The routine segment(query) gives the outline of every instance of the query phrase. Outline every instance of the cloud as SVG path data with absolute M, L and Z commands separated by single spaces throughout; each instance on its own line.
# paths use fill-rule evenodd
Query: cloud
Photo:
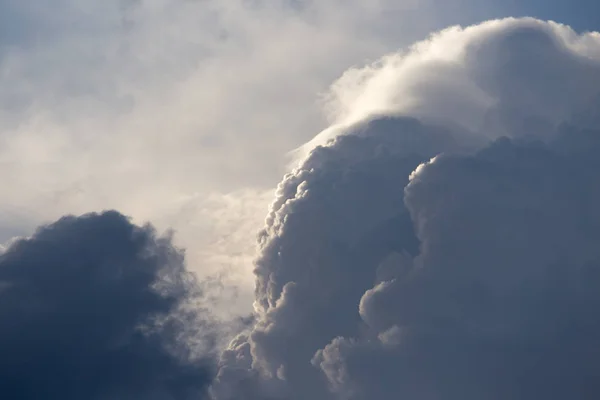
M 590 366 L 578 352 L 595 334 L 593 285 L 595 200 L 594 172 L 592 131 L 598 127 L 597 104 L 600 50 L 598 33 L 578 34 L 566 26 L 529 19 L 505 19 L 463 28 L 455 26 L 440 32 L 402 52 L 390 54 L 364 68 L 350 68 L 323 98 L 331 126 L 304 147 L 299 164 L 280 184 L 259 238 L 255 292 L 256 326 L 234 340 L 222 356 L 210 396 L 216 399 L 381 399 L 416 396 L 426 399 L 539 396 L 581 389 L 582 398 L 594 392 L 585 377 Z M 439 18 L 457 3 L 377 1 L 325 2 L 248 2 L 148 0 L 103 2 L 62 0 L 54 4 L 5 2 L 0 5 L 0 143 L 0 176 L 11 188 L 0 201 L 1 240 L 24 234 L 40 223 L 70 213 L 116 208 L 140 221 L 152 220 L 159 228 L 176 227 L 193 271 L 212 276 L 228 269 L 241 290 L 231 290 L 225 276 L 203 282 L 211 305 L 216 292 L 227 297 L 219 306 L 226 317 L 245 313 L 252 242 L 270 186 L 284 170 L 284 153 L 327 124 L 313 96 L 344 69 L 411 42 L 416 36 L 452 21 Z M 113 294 L 135 301 L 128 315 L 100 313 L 117 336 L 98 337 L 98 318 L 76 327 L 86 334 L 55 342 L 78 357 L 59 357 L 34 345 L 15 348 L 41 364 L 20 370 L 33 398 L 49 396 L 32 390 L 57 390 L 61 381 L 73 386 L 64 396 L 90 397 L 117 375 L 91 373 L 87 361 L 98 355 L 111 362 L 125 356 L 138 363 L 141 349 L 149 352 L 141 369 L 128 369 L 111 387 L 139 396 L 180 397 L 206 389 L 211 378 L 210 359 L 196 364 L 182 355 L 176 338 L 194 339 L 200 324 L 200 355 L 221 325 L 180 305 L 188 287 L 169 280 L 158 294 L 136 276 L 100 293 L 95 279 L 48 272 L 33 260 L 67 257 L 55 271 L 75 265 L 120 265 L 123 256 L 137 265 L 153 265 L 156 279 L 173 267 L 184 276 L 180 256 L 167 240 L 112 213 L 62 220 L 3 250 L 2 262 L 24 260 L 26 275 L 13 275 L 37 290 L 17 292 L 11 280 L 2 287 L 3 296 L 31 296 L 31 303 L 9 302 L 6 311 L 47 302 L 60 320 L 114 301 Z M 103 354 L 95 339 L 112 346 L 141 324 L 154 329 L 137 335 L 133 352 Z M 64 228 L 105 224 L 111 217 L 143 242 L 86 229 Z M 126 252 L 124 243 L 154 249 L 155 258 Z M 21 314 L 42 327 L 39 308 Z M 104 304 L 85 296 L 111 291 Z M 78 382 L 65 378 L 69 367 L 84 376 Z M 66 240 L 61 246 L 45 246 L 55 234 Z M 191 312 L 195 323 L 179 324 L 183 311 Z M 61 302 L 59 295 L 82 296 L 80 302 Z M 58 327 L 48 323 L 48 338 L 59 337 Z M 562 353 L 552 352 L 562 340 L 572 340 Z M 546 370 L 531 367 L 542 352 Z M 36 373 L 50 365 L 50 374 L 35 382 Z M 548 387 L 537 383 L 560 372 Z M 573 266 L 587 278 L 581 279 L 563 265 Z M 123 253 L 107 252 L 108 241 Z M 557 360 L 574 365 L 570 373 Z M 496 359 L 498 347 L 510 349 Z M 153 306 L 141 301 L 154 295 Z
M 257 286 L 255 303 L 261 318 L 246 342 L 242 340 L 225 353 L 224 359 L 233 362 L 222 367 L 215 389 L 218 393 L 230 392 L 232 383 L 242 385 L 235 398 L 251 384 L 259 397 L 290 398 L 326 398 L 327 388 L 310 363 L 315 352 L 327 344 L 332 337 L 345 334 L 359 334 L 360 322 L 357 306 L 362 294 L 371 287 L 377 275 L 384 277 L 396 272 L 383 265 L 390 253 L 410 257 L 418 252 L 418 245 L 409 216 L 402 203 L 404 185 L 415 166 L 445 149 L 461 149 L 461 133 L 423 125 L 418 121 L 408 118 L 382 118 L 370 122 L 358 129 L 370 132 L 368 136 L 342 135 L 331 146 L 316 149 L 302 167 L 289 174 L 279 186 L 278 194 L 267 219 L 267 226 L 259 238 L 261 252 L 256 264 Z M 253 362 L 255 373 L 262 375 L 266 381 L 257 383 L 240 371 L 239 361 L 249 367 Z M 284 380 L 290 387 L 280 384 Z
M 596 80 L 600 51 L 598 47 L 598 34 L 594 32 L 579 35 L 567 26 L 552 22 L 545 22 L 529 18 L 517 19 L 509 18 L 467 27 L 454 26 L 433 34 L 428 39 L 412 45 L 408 51 L 390 54 L 367 67 L 350 69 L 332 85 L 326 104 L 334 124 L 309 143 L 309 149 L 344 131 L 357 122 L 379 114 L 406 115 L 430 122 L 461 127 L 489 139 L 505 136 L 542 135 L 553 130 L 556 126 L 589 106 L 597 97 L 600 87 Z
M 140 224 L 151 220 L 158 230 L 177 229 L 176 244 L 188 249 L 187 257 L 190 268 L 200 275 L 220 275 L 224 269 L 232 271 L 228 279 L 239 288 L 237 314 L 249 313 L 252 274 L 245 261 L 254 256 L 255 227 L 262 225 L 266 206 L 264 200 L 286 171 L 287 152 L 299 146 L 328 125 L 318 100 L 329 84 L 351 65 L 361 65 L 446 25 L 487 19 L 496 5 L 493 0 L 330 0 L 324 1 L 156 0 L 54 0 L 51 7 L 45 0 L 2 0 L 0 4 L 0 179 L 12 187 L 0 200 L 0 215 L 6 223 L 0 230 L 0 241 L 32 231 L 38 225 L 52 221 L 65 214 L 118 209 Z M 212 244 L 222 237 L 236 237 L 225 246 Z M 366 107 L 379 102 L 375 100 L 362 102 Z
M 360 313 L 369 328 L 369 338 L 359 343 L 348 339 L 336 339 L 317 355 L 315 362 L 325 372 L 336 391 L 354 400 L 371 396 L 384 399 L 396 394 L 401 397 L 443 399 L 513 398 L 518 399 L 540 398 L 557 399 L 569 396 L 592 398 L 600 392 L 594 378 L 597 364 L 591 351 L 600 331 L 598 286 L 600 216 L 597 207 L 599 130 L 587 131 L 570 127 L 549 143 L 501 139 L 472 156 L 441 156 L 420 170 L 407 187 L 405 201 L 413 219 L 421 249 L 405 276 L 390 280 L 367 292 L 361 300 Z
M 377 399 L 408 398 L 442 400 L 488 398 L 592 398 L 598 389 L 593 379 L 597 366 L 590 351 L 599 332 L 596 274 L 598 214 L 595 210 L 599 126 L 595 106 L 600 88 L 600 37 L 594 33 L 580 35 L 562 25 L 529 19 L 504 19 L 466 28 L 454 27 L 435 34 L 401 54 L 392 54 L 365 69 L 353 69 L 334 85 L 330 101 L 334 125 L 306 146 L 311 153 L 281 182 L 259 241 L 256 299 L 258 322 L 252 331 L 237 338 L 222 355 L 219 373 L 211 389 L 216 399 Z
M 0 256 L 0 353 L 0 391 L 2 397 L 18 399 L 147 399 L 166 400 L 203 398 L 215 367 L 213 358 L 219 325 L 202 309 L 192 305 L 199 294 L 197 284 L 184 265 L 183 252 L 172 245 L 170 236 L 159 237 L 151 226 L 138 227 L 116 211 L 78 217 L 68 216 L 38 229 L 33 236 L 13 241 Z

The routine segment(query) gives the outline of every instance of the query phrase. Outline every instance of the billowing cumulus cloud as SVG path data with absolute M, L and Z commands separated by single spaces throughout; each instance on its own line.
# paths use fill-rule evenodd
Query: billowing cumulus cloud
M 220 370 L 211 391 L 216 399 L 418 399 L 427 400 L 598 397 L 600 389 L 594 379 L 597 368 L 594 351 L 600 331 L 597 267 L 600 261 L 596 243 L 600 232 L 597 183 L 600 128 L 595 107 L 600 90 L 600 37 L 594 33 L 579 35 L 563 25 L 528 19 L 508 19 L 466 28 L 450 28 L 400 54 L 390 55 L 368 68 L 352 70 L 334 85 L 329 104 L 335 124 L 308 146 L 320 143 L 280 184 L 258 244 L 256 301 L 258 321 L 252 331 L 237 338 L 222 356 Z
M 0 397 L 14 399 L 92 399 L 96 400 L 131 399 L 179 400 L 203 398 L 214 371 L 213 354 L 217 326 L 203 310 L 191 307 L 199 293 L 197 284 L 184 267 L 183 253 L 172 245 L 170 237 L 159 237 L 151 226 L 137 227 L 116 211 L 77 217 L 65 217 L 52 224 L 41 227 L 30 238 L 15 240 L 0 254 Z
M 236 342 L 235 347 L 225 353 L 224 359 L 234 361 L 234 365 L 227 365 L 221 370 L 216 389 L 230 392 L 232 381 L 241 385 L 239 390 L 247 394 L 248 377 L 239 371 L 239 361 L 252 356 L 254 364 L 252 374 L 260 374 L 257 396 L 273 396 L 277 398 L 324 398 L 327 392 L 324 380 L 310 363 L 314 353 L 338 335 L 359 333 L 360 317 L 357 311 L 358 302 L 363 293 L 372 286 L 380 262 L 391 252 L 413 256 L 419 249 L 409 216 L 402 203 L 403 189 L 414 166 L 436 154 L 444 148 L 458 146 L 455 132 L 426 127 L 412 118 L 391 118 L 373 121 L 358 129 L 368 131 L 371 135 L 363 137 L 351 135 L 339 137 L 333 147 L 319 148 L 307 159 L 305 166 L 288 175 L 280 185 L 277 198 L 267 219 L 267 227 L 260 236 L 262 251 L 257 263 L 256 306 L 262 318 L 250 335 L 248 342 Z M 381 274 L 394 273 L 382 269 Z

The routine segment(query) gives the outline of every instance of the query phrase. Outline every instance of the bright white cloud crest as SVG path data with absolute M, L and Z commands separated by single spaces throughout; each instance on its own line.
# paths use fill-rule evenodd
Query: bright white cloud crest
M 579 35 L 569 27 L 561 24 L 530 19 L 503 19 L 465 28 L 457 26 L 432 34 L 427 40 L 415 44 L 408 51 L 388 55 L 368 67 L 351 69 L 332 85 L 326 104 L 334 125 L 315 138 L 310 145 L 322 144 L 349 126 L 375 115 L 407 115 L 428 121 L 455 124 L 463 128 L 491 138 L 525 133 L 514 129 L 523 129 L 537 123 L 548 123 L 551 128 L 571 117 L 576 110 L 582 111 L 598 95 L 598 85 L 594 80 L 597 61 L 600 57 L 598 43 L 600 36 L 596 31 Z M 522 110 L 528 110 L 527 121 L 523 121 Z

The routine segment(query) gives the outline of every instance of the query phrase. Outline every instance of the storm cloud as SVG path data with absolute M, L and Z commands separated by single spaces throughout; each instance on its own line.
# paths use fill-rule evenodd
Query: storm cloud
M 170 400 L 203 398 L 213 372 L 214 325 L 202 310 L 188 307 L 199 294 L 197 283 L 185 269 L 183 253 L 172 245 L 169 236 L 158 236 L 151 226 L 135 226 L 121 214 L 112 211 L 78 217 L 69 216 L 49 225 L 40 227 L 31 237 L 14 241 L 0 256 L 0 396 L 9 399 L 143 399 Z

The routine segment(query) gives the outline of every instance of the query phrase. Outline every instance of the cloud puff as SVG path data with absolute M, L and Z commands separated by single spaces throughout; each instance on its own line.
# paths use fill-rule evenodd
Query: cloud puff
M 331 147 L 317 148 L 302 167 L 289 174 L 279 186 L 277 198 L 267 219 L 267 226 L 259 238 L 261 252 L 256 264 L 257 283 L 256 307 L 262 318 L 246 341 L 239 342 L 223 356 L 235 362 L 222 368 L 216 387 L 229 391 L 233 374 L 246 385 L 249 378 L 240 372 L 240 359 L 254 361 L 255 372 L 267 381 L 252 384 L 262 387 L 260 396 L 283 396 L 287 398 L 321 398 L 327 391 L 323 381 L 309 362 L 315 353 L 337 335 L 358 333 L 360 322 L 357 306 L 362 294 L 373 285 L 379 263 L 391 252 L 414 255 L 419 249 L 409 216 L 402 203 L 403 189 L 413 168 L 442 150 L 459 146 L 455 132 L 424 126 L 416 120 L 407 118 L 381 118 L 357 129 L 371 133 L 364 137 L 351 135 L 339 137 Z M 391 272 L 382 270 L 384 276 Z M 282 381 L 292 385 L 281 385 Z
M 146 399 L 167 400 L 201 398 L 211 378 L 214 365 L 210 356 L 214 342 L 215 327 L 203 311 L 188 307 L 198 293 L 196 283 L 184 268 L 183 253 L 172 245 L 170 237 L 158 237 L 151 226 L 137 227 L 116 211 L 77 217 L 65 217 L 52 224 L 41 227 L 31 237 L 14 241 L 0 256 L 0 388 L 1 397 L 16 399 Z
M 472 156 L 440 156 L 420 170 L 407 187 L 405 201 L 413 219 L 421 250 L 404 276 L 383 283 L 368 291 L 361 300 L 360 311 L 369 333 L 360 343 L 347 339 L 336 339 L 316 356 L 315 362 L 326 373 L 334 389 L 350 398 L 389 398 L 393 392 L 407 397 L 428 399 L 533 398 L 559 399 L 564 397 L 595 398 L 600 392 L 594 376 L 598 366 L 593 349 L 600 334 L 600 299 L 598 295 L 600 258 L 597 243 L 600 232 L 600 215 L 597 205 L 600 192 L 597 153 L 600 148 L 600 131 L 582 131 L 571 128 L 549 143 L 521 143 L 517 140 L 502 139 Z
M 596 209 L 598 166 L 594 156 L 598 149 L 596 99 L 600 89 L 600 38 L 594 33 L 579 35 L 562 25 L 529 19 L 508 19 L 466 28 L 450 28 L 411 48 L 407 53 L 389 56 L 368 69 L 351 71 L 335 85 L 331 103 L 337 123 L 308 146 L 335 139 L 315 148 L 280 185 L 260 239 L 260 253 L 256 262 L 258 323 L 249 334 L 238 337 L 224 354 L 212 394 L 219 399 L 378 399 L 407 398 L 441 400 L 488 398 L 596 397 L 594 339 L 600 332 L 596 272 L 598 262 Z

